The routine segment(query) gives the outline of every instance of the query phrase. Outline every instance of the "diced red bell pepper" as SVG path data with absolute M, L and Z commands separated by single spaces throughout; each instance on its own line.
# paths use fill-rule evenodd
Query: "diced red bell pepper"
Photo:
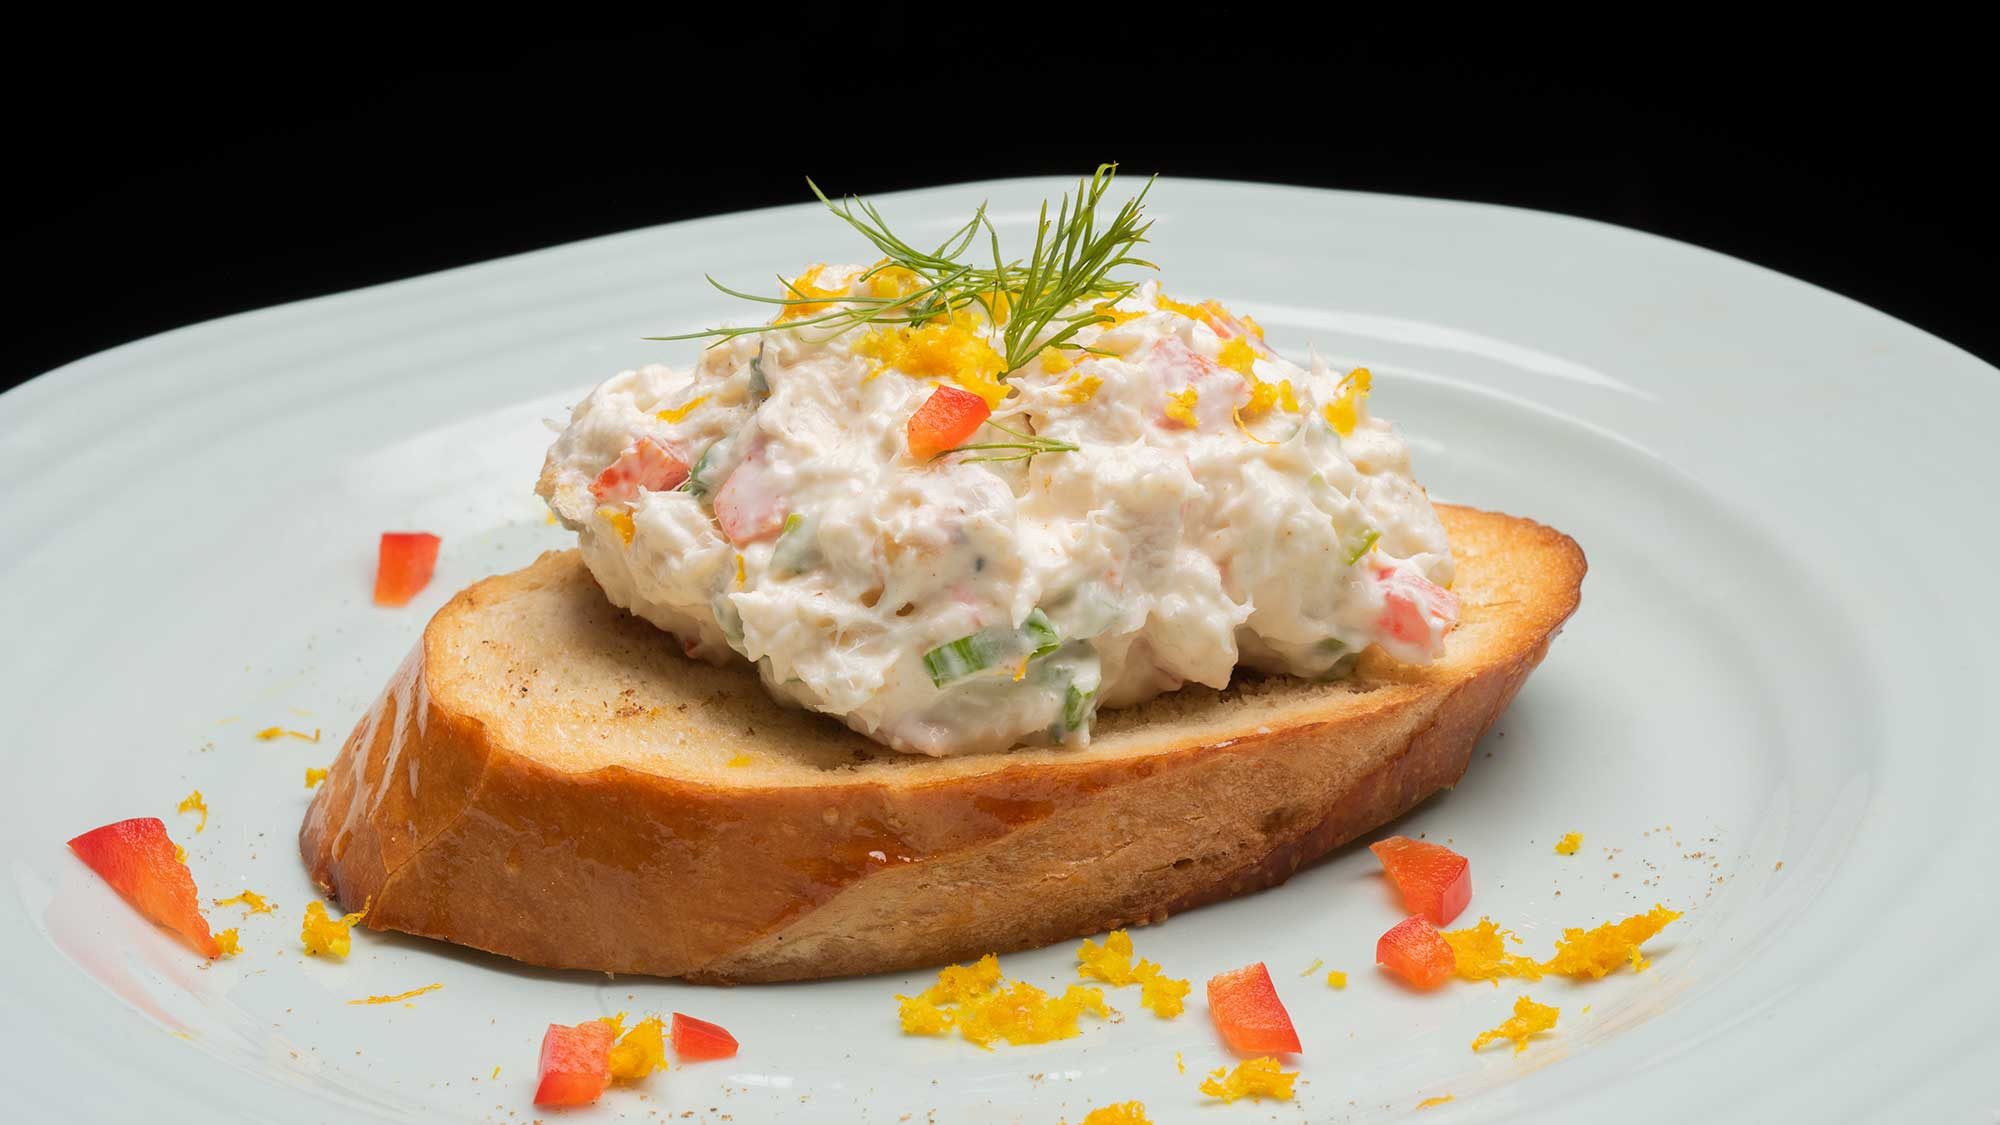
M 715 492 L 715 521 L 729 541 L 740 547 L 777 534 L 785 528 L 785 516 L 789 514 L 778 474 L 772 471 L 763 446 L 759 445 L 749 453 Z
M 1472 895 L 1469 860 L 1442 845 L 1395 836 L 1372 844 L 1370 848 L 1382 863 L 1386 874 L 1401 894 L 1406 910 L 1440 926 L 1449 924 L 1466 908 Z
M 378 568 L 374 591 L 374 603 L 381 606 L 399 607 L 405 605 L 427 586 L 433 574 L 441 541 L 438 536 L 426 533 L 386 532 L 381 535 L 378 554 Z
M 734 1057 L 738 1052 L 738 1042 L 729 1032 L 715 1024 L 676 1012 L 672 1014 L 671 1036 L 676 1054 L 683 1061 L 702 1061 Z
M 609 1058 L 614 1039 L 613 1026 L 605 1020 L 592 1020 L 573 1027 L 553 1024 L 547 1029 L 541 1048 L 534 1105 L 543 1106 L 572 1107 L 593 1104 L 608 1086 L 612 1077 Z
M 1378 941 L 1377 962 L 1418 989 L 1435 988 L 1450 978 L 1455 970 L 1455 957 L 1451 947 L 1432 924 L 1421 916 L 1412 916 L 1389 930 Z
M 642 437 L 599 475 L 590 486 L 591 493 L 601 504 L 635 500 L 640 491 L 670 491 L 685 481 L 690 473 L 687 464 L 661 443 L 650 437 Z
M 940 453 L 956 448 L 975 433 L 992 413 L 986 401 L 978 395 L 950 386 L 939 386 L 911 417 L 907 425 L 908 444 L 912 456 L 920 460 L 928 460 Z
M 1429 647 L 1431 640 L 1432 622 L 1436 621 L 1440 636 L 1448 634 L 1456 627 L 1461 609 L 1460 601 L 1455 594 L 1428 580 L 1410 568 L 1377 567 L 1376 576 L 1383 588 L 1384 608 L 1377 622 L 1378 629 L 1389 637 L 1406 645 Z
M 186 863 L 178 857 L 160 819 L 148 817 L 123 820 L 85 833 L 67 842 L 70 849 L 146 918 L 177 933 L 203 957 L 215 959 L 222 951 L 199 909 L 198 891 Z
M 1230 1047 L 1240 1052 L 1255 1054 L 1296 1053 L 1301 1049 L 1297 1034 L 1264 963 L 1258 962 L 1241 969 L 1220 974 L 1210 979 L 1207 986 L 1210 1014 L 1219 1031 Z

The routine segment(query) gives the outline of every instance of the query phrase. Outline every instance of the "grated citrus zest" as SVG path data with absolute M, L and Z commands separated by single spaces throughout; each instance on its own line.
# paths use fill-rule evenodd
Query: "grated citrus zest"
M 443 985 L 441 981 L 393 995 L 373 995 L 347 1002 L 350 1006 L 361 1005 L 379 1005 L 409 1000 L 415 997 L 441 989 Z
M 635 1081 L 646 1077 L 655 1071 L 667 1069 L 662 1019 L 655 1016 L 644 1018 L 627 1030 L 611 1049 L 609 1063 L 612 1076 L 620 1081 Z
M 198 834 L 204 830 L 208 819 L 208 810 L 201 790 L 197 789 L 192 792 L 177 805 L 176 811 L 181 813 L 194 812 L 199 813 L 200 818 L 196 830 Z
M 1526 1050 L 1529 1041 L 1534 1035 L 1553 1029 L 1556 1025 L 1560 1010 L 1555 1007 L 1539 1004 L 1523 994 L 1515 1003 L 1512 1016 L 1493 1029 L 1480 1033 L 1472 1042 L 1472 1050 L 1477 1051 L 1490 1043 L 1503 1039 L 1512 1040 L 1516 1054 Z
M 875 361 L 869 378 L 891 368 L 911 378 L 942 378 L 984 399 L 989 409 L 996 408 L 1008 393 L 1008 388 L 1000 379 L 1006 361 L 995 351 L 971 315 L 960 311 L 948 319 L 935 319 L 917 327 L 884 327 L 868 333 L 853 344 L 853 353 Z
M 936 985 L 915 997 L 898 995 L 900 1028 L 908 1035 L 948 1035 L 955 1028 L 962 1037 L 986 1049 L 997 1039 L 1020 1045 L 1072 1038 L 1080 1034 L 1079 1019 L 1084 1012 L 1102 1017 L 1110 1015 L 1100 989 L 1074 985 L 1054 997 L 1026 982 L 1004 980 L 995 956 L 990 954 L 972 965 L 951 965 L 940 971 Z
M 242 905 L 248 914 L 260 914 L 273 912 L 275 908 L 272 904 L 257 892 L 246 890 L 233 897 L 211 900 L 214 906 Z
M 1093 1109 L 1084 1117 L 1080 1125 L 1153 1125 L 1147 1114 L 1143 1103 L 1134 1100 Z
M 1531 958 L 1506 952 L 1505 944 L 1508 940 L 1519 941 L 1511 932 L 1499 927 L 1488 918 L 1482 917 L 1476 926 L 1459 930 L 1443 931 L 1441 935 L 1453 951 L 1457 973 L 1462 978 L 1474 981 L 1492 981 L 1497 988 L 1498 978 L 1503 976 L 1537 980 L 1544 974 L 1544 967 Z
M 1554 847 L 1554 851 L 1558 854 L 1566 856 L 1576 855 L 1583 841 L 1582 835 L 1574 832 L 1564 834 Z
M 1628 961 L 1637 973 L 1649 965 L 1639 948 L 1682 914 L 1657 904 L 1650 911 L 1615 922 L 1608 922 L 1590 930 L 1566 929 L 1553 957 L 1541 967 L 1550 973 L 1578 978 L 1600 979 Z
M 827 266 L 823 263 L 818 263 L 790 281 L 784 295 L 786 299 L 813 298 L 833 298 L 846 295 L 847 289 L 828 289 L 818 287 L 816 283 Z M 814 316 L 831 308 L 832 301 L 816 303 L 807 303 L 784 306 L 776 318 L 777 323 Z
M 351 927 L 365 916 L 366 909 L 334 918 L 329 915 L 324 903 L 314 899 L 306 908 L 301 931 L 301 939 L 307 954 L 345 958 L 351 950 Z
M 669 423 L 678 423 L 682 421 L 711 396 L 703 395 L 694 398 L 680 406 L 661 410 L 657 412 L 656 417 Z
M 1340 384 L 1341 392 L 1335 401 L 1326 405 L 1323 412 L 1330 426 L 1342 437 L 1350 436 L 1358 423 L 1360 407 L 1372 387 L 1372 375 L 1366 367 L 1360 367 L 1353 370 Z
M 624 544 L 628 546 L 632 543 L 635 532 L 634 520 L 630 511 L 622 508 L 600 507 L 598 513 L 614 530 Z
M 1123 987 L 1138 983 L 1141 987 L 1141 1004 L 1162 1018 L 1173 1019 L 1185 1011 L 1184 999 L 1191 989 L 1189 980 L 1165 977 L 1160 966 L 1146 958 L 1133 962 L 1133 948 L 1128 931 L 1112 930 L 1102 944 L 1086 938 L 1077 949 L 1080 979 L 1101 981 L 1114 987 Z
M 1214 1071 L 1201 1083 L 1200 1093 L 1230 1102 L 1246 1097 L 1291 1100 L 1297 1072 L 1283 1072 L 1278 1059 L 1265 1056 L 1250 1059 L 1238 1064 L 1233 1071 L 1221 1067 Z

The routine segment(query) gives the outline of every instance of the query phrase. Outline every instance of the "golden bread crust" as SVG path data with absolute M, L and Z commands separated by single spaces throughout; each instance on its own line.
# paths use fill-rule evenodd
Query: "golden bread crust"
M 1193 688 L 1102 718 L 1092 745 L 937 760 L 889 753 L 832 721 L 771 701 L 748 668 L 716 668 L 686 660 L 670 637 L 607 605 L 574 552 L 550 553 L 523 570 L 477 582 L 438 611 L 417 649 L 347 741 L 301 828 L 301 851 L 315 879 L 351 910 L 369 904 L 366 926 L 437 937 L 539 965 L 737 982 L 804 979 L 901 969 L 1035 946 L 1135 923 L 1281 882 L 1301 865 L 1403 813 L 1464 773 L 1476 740 L 1502 712 L 1578 602 L 1585 558 L 1570 538 L 1528 520 L 1440 505 L 1455 550 L 1464 615 L 1443 662 L 1417 669 L 1368 652 L 1353 681 L 1321 686 L 1283 678 L 1248 680 L 1222 692 Z

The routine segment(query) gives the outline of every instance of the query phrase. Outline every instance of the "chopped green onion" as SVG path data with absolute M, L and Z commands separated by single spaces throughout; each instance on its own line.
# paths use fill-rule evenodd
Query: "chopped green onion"
M 1072 684 L 1067 689 L 1063 711 L 1063 727 L 1066 732 L 1079 729 L 1089 720 L 1094 712 L 1094 691 L 1082 691 Z
M 713 470 L 713 463 L 720 456 L 726 456 L 727 438 L 716 441 L 708 446 L 696 461 L 682 487 L 698 499 L 706 500 L 715 488 L 715 482 L 708 480 L 708 474 Z
M 773 546 L 771 561 L 772 573 L 784 576 L 800 574 L 818 564 L 822 559 L 814 531 L 806 517 L 802 513 L 793 512 L 786 517 L 781 532 Z
M 943 687 L 983 671 L 993 666 L 995 653 L 987 632 L 981 631 L 958 639 L 930 650 L 923 655 L 924 664 L 936 687 Z
M 1056 650 L 1061 644 L 1061 635 L 1045 614 L 1039 607 L 1032 610 L 1025 620 L 1023 626 L 1023 632 L 1032 644 L 1031 658 L 1045 655 Z
M 1359 539 L 1357 545 L 1351 548 L 1346 558 L 1346 563 L 1351 566 L 1357 563 L 1364 557 L 1380 538 L 1380 532 L 1374 529 L 1368 529 Z
M 1035 659 L 1056 651 L 1061 645 L 1060 633 L 1041 609 L 1032 610 L 1018 631 L 987 629 L 934 648 L 924 654 L 924 663 L 936 686 L 943 687 L 994 667 L 1004 660 Z
M 750 382 L 749 389 L 752 394 L 759 397 L 766 396 L 770 393 L 770 385 L 761 365 L 766 341 L 761 341 L 757 354 L 752 357 L 750 364 Z

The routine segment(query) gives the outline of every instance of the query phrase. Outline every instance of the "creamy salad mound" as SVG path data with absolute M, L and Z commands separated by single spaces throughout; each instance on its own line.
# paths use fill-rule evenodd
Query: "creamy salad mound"
M 790 302 L 768 329 L 724 337 L 687 370 L 651 365 L 612 376 L 580 403 L 548 455 L 538 491 L 579 538 L 584 560 L 612 601 L 676 636 L 690 655 L 720 663 L 748 659 L 777 698 L 832 715 L 894 749 L 937 756 L 999 750 L 1025 743 L 1086 744 L 1097 710 L 1137 703 L 1191 682 L 1222 688 L 1238 665 L 1317 680 L 1342 676 L 1370 644 L 1408 663 L 1437 659 L 1457 615 L 1448 540 L 1394 428 L 1368 411 L 1369 372 L 1294 365 L 1271 350 L 1259 325 L 1214 303 L 1184 304 L 1149 282 L 1064 314 L 1094 321 L 1008 372 L 1005 298 L 962 306 L 918 323 L 843 320 L 844 298 L 880 301 L 923 289 L 926 279 L 881 262 L 873 267 L 816 267 L 788 284 Z

